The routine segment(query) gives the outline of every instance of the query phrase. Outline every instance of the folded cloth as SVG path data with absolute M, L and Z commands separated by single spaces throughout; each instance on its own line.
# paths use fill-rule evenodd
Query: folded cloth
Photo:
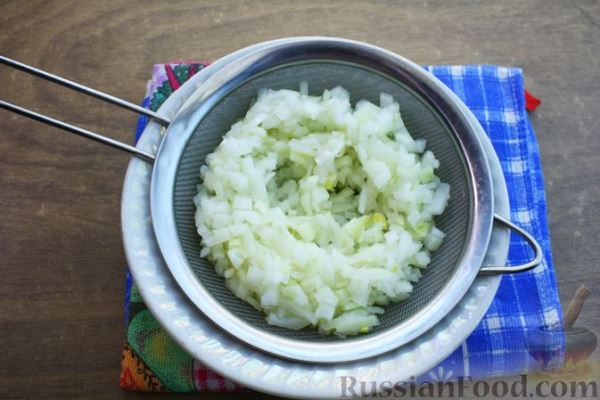
M 538 240 L 544 251 L 544 260 L 541 266 L 529 272 L 503 276 L 497 295 L 482 321 L 464 343 L 442 363 L 416 380 L 450 380 L 460 377 L 484 377 L 519 374 L 561 366 L 564 358 L 565 338 L 560 332 L 562 316 L 551 255 L 543 178 L 537 141 L 526 112 L 522 70 L 518 69 L 485 65 L 433 66 L 426 68 L 442 81 L 461 98 L 473 112 L 490 138 L 501 162 L 510 196 L 511 219 L 529 231 Z M 160 326 L 146 307 L 128 273 L 126 299 L 126 338 L 122 358 L 121 387 L 128 390 L 185 392 L 208 391 L 240 391 L 240 386 L 215 374 L 180 348 Z M 206 63 L 178 62 L 155 66 L 143 105 L 153 110 L 158 109 L 168 96 L 195 73 L 205 67 Z M 524 242 L 512 235 L 509 252 L 509 264 L 515 265 L 528 260 L 532 253 Z M 141 117 L 137 126 L 136 141 L 147 123 L 146 117 Z

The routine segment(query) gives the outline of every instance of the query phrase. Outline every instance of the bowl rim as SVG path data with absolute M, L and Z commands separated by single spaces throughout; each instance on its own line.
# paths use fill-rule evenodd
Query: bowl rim
M 433 367 L 456 350 L 477 326 L 494 298 L 501 279 L 500 275 L 478 276 L 457 306 L 433 328 L 413 341 L 380 356 L 358 362 L 315 366 L 311 364 L 297 363 L 275 357 L 245 345 L 216 327 L 191 303 L 174 282 L 160 254 L 151 225 L 149 203 L 150 166 L 133 156 L 126 171 L 121 207 L 124 248 L 131 274 L 147 307 L 175 341 L 201 363 L 223 376 L 251 388 L 275 395 L 300 398 L 340 397 L 339 377 L 346 375 L 365 381 L 374 379 L 397 381 L 420 375 Z M 157 113 L 171 118 L 190 92 L 224 64 L 233 61 L 244 49 L 226 56 L 202 70 L 165 101 Z M 494 198 L 497 214 L 508 218 L 510 210 L 508 194 L 501 166 L 490 140 L 479 125 L 478 131 L 487 154 L 494 182 Z M 485 260 L 487 264 L 504 265 L 508 256 L 509 233 L 495 226 Z M 136 146 L 148 151 L 155 151 L 164 132 L 158 124 L 149 122 Z M 465 362 L 464 369 L 468 375 L 469 367 Z M 471 113 L 473 124 L 478 123 Z M 466 346 L 462 353 L 469 352 Z

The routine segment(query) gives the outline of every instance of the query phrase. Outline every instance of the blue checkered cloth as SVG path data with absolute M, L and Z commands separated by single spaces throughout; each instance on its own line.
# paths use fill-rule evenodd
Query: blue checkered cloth
M 537 141 L 526 112 L 522 69 L 483 65 L 463 66 L 434 66 L 425 67 L 458 95 L 473 112 L 490 138 L 502 165 L 510 197 L 511 219 L 532 234 L 543 248 L 544 258 L 542 265 L 529 272 L 503 276 L 497 295 L 486 314 L 476 329 L 456 351 L 439 365 L 416 380 L 442 380 L 446 381 L 461 377 L 479 378 L 492 376 L 515 375 L 546 369 L 560 367 L 564 360 L 565 340 L 562 330 L 562 314 L 552 261 L 543 177 Z M 531 258 L 531 251 L 526 243 L 513 235 L 510 244 L 508 263 L 515 266 Z M 136 140 L 142 134 L 148 120 L 142 116 L 137 127 Z M 131 291 L 131 278 L 128 273 L 127 297 Z M 150 98 L 146 97 L 143 105 L 150 108 Z
M 512 220 L 532 234 L 540 242 L 544 255 L 542 265 L 529 272 L 504 275 L 497 293 L 485 316 L 475 330 L 457 350 L 437 367 L 420 378 L 425 380 L 434 378 L 446 380 L 457 377 L 483 377 L 521 374 L 541 370 L 561 367 L 564 360 L 565 339 L 562 330 L 562 314 L 552 260 L 543 176 L 537 140 L 525 108 L 523 74 L 521 69 L 482 65 L 461 66 L 434 66 L 426 68 L 459 96 L 472 111 L 490 138 L 501 163 L 509 194 Z M 531 259 L 531 251 L 526 243 L 515 235 L 511 235 L 508 264 L 516 265 Z

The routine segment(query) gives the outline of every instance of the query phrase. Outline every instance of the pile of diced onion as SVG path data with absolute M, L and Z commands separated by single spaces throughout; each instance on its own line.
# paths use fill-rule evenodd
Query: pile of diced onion
M 345 336 L 368 332 L 379 323 L 378 315 L 384 312 L 383 306 L 406 299 L 444 237 L 432 219 L 444 211 L 449 197 L 449 185 L 441 182 L 434 172 L 439 165 L 433 153 L 425 150 L 426 142 L 412 138 L 402 122 L 399 104 L 389 95 L 381 94 L 379 106 L 366 101 L 360 101 L 352 108 L 349 93 L 341 87 L 326 90 L 319 96 L 309 96 L 304 82 L 299 92 L 288 90 L 263 90 L 243 119 L 233 125 L 201 170 L 202 183 L 194 200 L 197 207 L 195 220 L 203 245 L 202 256 L 208 258 L 234 294 L 265 313 L 268 324 L 294 329 L 317 326 L 320 331 Z

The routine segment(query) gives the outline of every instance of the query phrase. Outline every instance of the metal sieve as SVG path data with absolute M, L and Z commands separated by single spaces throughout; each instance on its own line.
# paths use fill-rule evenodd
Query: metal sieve
M 189 299 L 209 318 L 227 332 L 249 345 L 278 356 L 306 362 L 328 363 L 358 360 L 392 350 L 418 337 L 439 322 L 462 298 L 478 273 L 525 272 L 541 262 L 541 249 L 532 237 L 511 223 L 494 215 L 491 179 L 486 158 L 471 121 L 459 99 L 441 88 L 442 83 L 417 65 L 391 52 L 362 43 L 332 38 L 294 38 L 265 43 L 241 51 L 242 55 L 218 70 L 193 92 L 171 121 L 122 101 L 78 85 L 76 89 L 147 115 L 165 125 L 167 129 L 155 158 L 151 182 L 151 207 L 154 230 L 162 254 L 176 282 Z M 436 219 L 436 224 L 447 234 L 443 244 L 433 255 L 431 263 L 407 300 L 387 306 L 378 326 L 366 335 L 344 339 L 334 336 L 324 336 L 313 329 L 291 330 L 266 324 L 263 314 L 235 296 L 225 287 L 223 278 L 217 276 L 212 265 L 200 257 L 201 243 L 194 224 L 195 207 L 191 198 L 196 194 L 200 168 L 232 124 L 244 116 L 260 88 L 298 89 L 300 81 L 306 81 L 312 95 L 341 84 L 349 91 L 353 102 L 363 98 L 377 103 L 381 92 L 391 94 L 399 103 L 406 126 L 413 137 L 426 139 L 428 147 L 441 162 L 436 174 L 451 187 L 451 198 L 445 213 Z M 515 267 L 481 267 L 488 245 L 494 220 L 522 235 L 532 246 L 536 255 L 531 262 Z M 114 146 L 152 161 L 153 156 L 138 149 L 1 101 L 2 107 Z M 70 87 L 73 83 L 3 58 L 3 62 Z

